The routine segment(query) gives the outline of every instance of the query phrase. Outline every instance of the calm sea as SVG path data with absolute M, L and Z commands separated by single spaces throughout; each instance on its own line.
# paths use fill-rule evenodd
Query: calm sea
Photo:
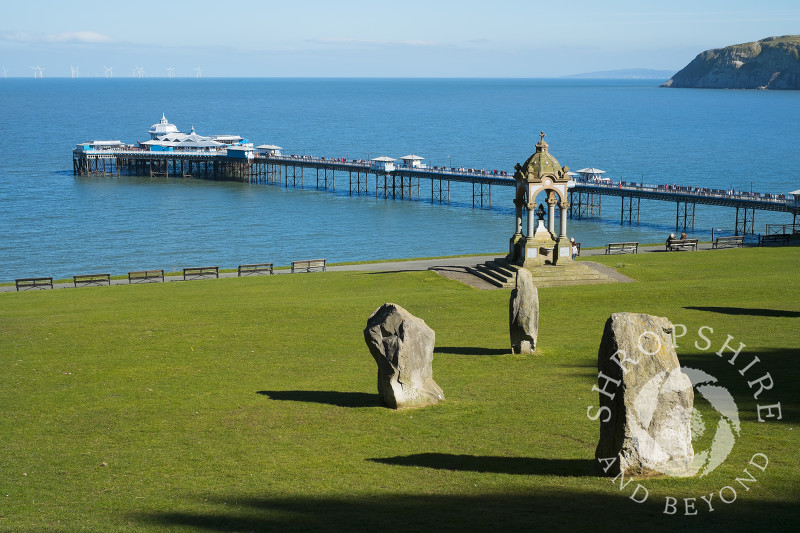
M 71 151 L 77 142 L 100 139 L 146 140 L 148 128 L 164 114 L 184 132 L 194 126 L 198 134 L 239 134 L 255 142 L 281 145 L 286 153 L 345 158 L 397 157 L 412 153 L 425 157 L 427 164 L 510 170 L 532 153 L 540 131 L 545 130 L 552 154 L 571 169 L 596 166 L 615 179 L 780 193 L 799 189 L 800 92 L 659 89 L 654 81 L 584 80 L 240 79 L 30 79 L 0 79 L 0 229 L 0 282 L 28 276 L 68 277 L 72 274 L 154 268 L 175 269 L 210 264 L 233 268 L 240 263 L 271 262 L 284 265 L 295 259 L 324 257 L 333 262 L 505 251 L 514 226 L 510 189 L 494 188 L 492 209 L 472 209 L 470 189 L 453 188 L 451 205 L 432 204 L 422 201 L 388 201 L 370 196 L 350 197 L 344 185 L 338 193 L 187 179 L 113 178 L 75 178 L 72 173 Z M 660 243 L 675 226 L 675 204 L 643 201 L 640 225 L 619 225 L 619 201 L 603 200 L 603 219 L 570 221 L 569 234 L 587 246 L 622 240 Z M 695 236 L 708 238 L 711 228 L 733 228 L 734 211 L 698 206 Z M 791 222 L 791 216 L 756 212 L 756 232 L 763 232 L 766 222 Z

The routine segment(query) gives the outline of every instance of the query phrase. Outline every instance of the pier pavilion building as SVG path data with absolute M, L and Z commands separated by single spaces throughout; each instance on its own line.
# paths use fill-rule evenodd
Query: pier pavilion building
M 139 143 L 140 147 L 150 151 L 159 152 L 214 152 L 226 149 L 230 147 L 240 147 L 253 148 L 249 140 L 237 135 L 225 135 L 203 136 L 196 133 L 192 125 L 190 133 L 181 133 L 175 124 L 170 124 L 163 113 L 161 119 L 158 123 L 152 125 L 149 131 L 150 140 Z

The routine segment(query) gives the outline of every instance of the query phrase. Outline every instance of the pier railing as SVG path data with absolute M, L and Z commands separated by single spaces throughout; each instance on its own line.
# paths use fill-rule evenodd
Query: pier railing
M 692 197 L 737 200 L 748 200 L 785 205 L 791 205 L 796 203 L 794 199 L 788 197 L 784 194 L 775 194 L 705 188 L 674 185 L 657 185 L 630 183 L 622 181 L 616 182 L 596 182 L 589 180 L 576 179 L 576 185 L 586 189 L 592 188 L 604 191 L 623 190 L 628 191 L 657 193 L 655 194 L 687 195 Z

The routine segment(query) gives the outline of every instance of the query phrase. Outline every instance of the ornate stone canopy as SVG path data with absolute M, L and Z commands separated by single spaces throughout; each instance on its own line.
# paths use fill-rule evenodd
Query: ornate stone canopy
M 516 170 L 519 175 L 519 179 L 515 173 L 515 179 L 521 180 L 530 183 L 542 183 L 549 178 L 553 184 L 554 182 L 569 182 L 568 167 L 562 167 L 554 156 L 549 153 L 549 145 L 544 140 L 545 135 L 542 131 L 540 134 L 540 141 L 535 145 L 536 151 Z
M 515 232 L 511 239 L 508 259 L 513 262 L 527 266 L 550 264 L 571 260 L 569 240 L 567 236 L 566 221 L 568 204 L 567 191 L 570 180 L 568 167 L 560 165 L 558 161 L 549 151 L 549 145 L 544 141 L 545 133 L 541 132 L 535 151 L 522 165 L 516 164 L 514 177 L 516 181 L 515 214 Z M 537 196 L 544 192 L 548 218 L 547 226 L 544 226 L 542 205 L 536 225 Z M 527 231 L 523 234 L 522 221 L 523 209 L 527 210 L 528 216 Z M 560 231 L 556 229 L 554 221 L 556 205 L 560 210 Z

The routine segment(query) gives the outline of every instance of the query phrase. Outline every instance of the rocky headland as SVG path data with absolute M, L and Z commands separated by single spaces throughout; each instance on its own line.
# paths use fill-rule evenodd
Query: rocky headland
M 729 46 L 724 48 L 708 50 L 702 53 L 665 83 L 661 87 L 690 88 L 768 89 L 775 90 L 800 90 L 800 34 L 791 36 L 771 37 L 759 41 Z

